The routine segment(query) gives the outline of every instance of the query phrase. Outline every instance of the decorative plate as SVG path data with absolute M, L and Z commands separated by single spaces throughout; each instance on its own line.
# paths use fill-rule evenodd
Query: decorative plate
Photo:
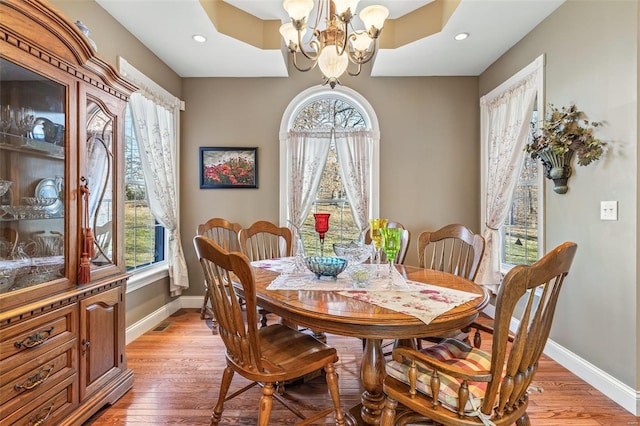
M 43 208 L 46 213 L 52 216 L 58 215 L 61 211 L 63 207 L 63 203 L 59 198 L 57 186 L 55 180 L 51 178 L 42 179 L 37 185 L 35 192 L 35 197 L 42 198 L 56 198 L 56 201 L 52 204 Z

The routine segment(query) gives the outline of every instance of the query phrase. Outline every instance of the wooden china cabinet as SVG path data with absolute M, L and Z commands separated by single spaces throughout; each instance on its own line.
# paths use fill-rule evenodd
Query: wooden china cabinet
M 90 42 L 74 24 L 43 0 L 0 0 L 0 377 L 0 425 L 79 425 L 106 404 L 111 404 L 133 386 L 133 373 L 127 367 L 125 352 L 125 290 L 127 277 L 124 264 L 123 161 L 124 112 L 128 96 L 136 88 L 120 77 L 113 68 L 97 57 Z

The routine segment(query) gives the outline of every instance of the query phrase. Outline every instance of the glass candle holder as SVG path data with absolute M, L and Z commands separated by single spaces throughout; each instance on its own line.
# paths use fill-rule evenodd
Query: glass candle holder
M 319 236 L 321 252 L 321 256 L 324 256 L 324 244 L 325 234 L 329 228 L 329 221 L 330 213 L 314 213 L 315 225 L 315 229 Z

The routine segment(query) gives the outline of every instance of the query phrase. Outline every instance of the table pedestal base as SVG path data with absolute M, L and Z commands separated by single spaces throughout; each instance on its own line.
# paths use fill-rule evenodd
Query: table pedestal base
M 367 391 L 365 391 L 362 396 L 362 405 L 360 414 L 364 424 L 372 425 L 376 425 L 380 423 L 380 419 L 385 402 L 385 395 L 381 393 L 379 394 L 372 394 Z
M 366 339 L 360 374 L 361 382 L 365 390 L 362 395 L 361 400 L 362 404 L 360 416 L 364 424 L 379 425 L 381 413 L 385 402 L 385 397 L 382 391 L 383 380 L 385 373 L 385 361 L 381 344 L 381 339 Z

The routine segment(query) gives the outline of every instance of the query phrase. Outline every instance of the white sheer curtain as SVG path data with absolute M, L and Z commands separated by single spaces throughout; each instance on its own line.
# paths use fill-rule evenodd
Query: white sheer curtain
M 289 196 L 288 201 L 289 219 L 297 228 L 301 227 L 311 208 L 319 186 L 331 144 L 332 132 L 320 131 L 300 131 L 290 130 L 287 135 L 287 159 Z
M 371 166 L 372 162 L 374 141 L 379 137 L 376 131 L 362 129 L 336 132 L 335 143 L 338 161 L 340 165 L 341 176 L 356 224 L 361 232 L 368 224 L 372 179 Z
M 484 223 L 482 229 L 482 234 L 486 241 L 485 255 L 482 259 L 476 281 L 490 289 L 493 293 L 497 293 L 502 278 L 500 270 L 501 256 L 501 234 L 499 230 L 506 220 L 512 201 L 513 194 L 521 169 L 525 153 L 524 148 L 528 134 L 534 104 L 542 76 L 542 65 L 535 67 L 512 84 L 481 98 L 481 135 L 483 146 L 487 147 L 486 193 Z
M 189 288 L 188 274 L 182 246 L 179 225 L 178 181 L 177 170 L 177 130 L 174 125 L 176 118 L 174 112 L 137 92 L 130 97 L 130 103 L 133 121 L 133 126 L 140 152 L 141 161 L 145 177 L 151 212 L 155 218 L 169 233 L 167 258 L 169 267 L 170 291 L 172 296 L 179 296 L 183 290 Z

